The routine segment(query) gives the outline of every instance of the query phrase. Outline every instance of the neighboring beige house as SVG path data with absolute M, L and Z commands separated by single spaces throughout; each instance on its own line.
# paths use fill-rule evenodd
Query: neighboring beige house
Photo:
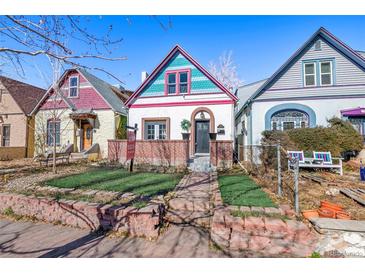
M 43 89 L 21 82 L 2 76 L 0 76 L 0 160 L 8 160 L 18 158 L 33 157 L 34 145 L 34 116 L 30 115 L 31 112 L 45 93 Z
M 52 86 L 45 94 L 33 111 L 36 117 L 35 152 L 37 154 L 52 150 L 55 141 L 57 151 L 61 151 L 72 145 L 72 157 L 87 158 L 91 155 L 97 154 L 105 159 L 108 154 L 108 139 L 126 139 L 125 135 L 128 111 L 123 103 L 130 97 L 131 92 L 119 87 L 113 86 L 81 68 L 73 68 L 65 71 L 58 81 L 59 92 L 55 92 Z

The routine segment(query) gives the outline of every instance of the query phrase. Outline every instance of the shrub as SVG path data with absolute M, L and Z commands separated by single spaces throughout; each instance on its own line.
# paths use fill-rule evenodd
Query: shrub
M 339 156 L 346 151 L 360 151 L 363 147 L 363 141 L 362 137 L 354 128 L 350 122 L 335 117 L 328 120 L 330 126 L 326 127 L 319 126 L 312 128 L 301 128 L 284 131 L 265 131 L 262 133 L 263 137 L 261 141 L 263 145 L 280 143 L 284 150 L 302 150 L 305 152 L 305 156 L 309 157 L 312 156 L 312 151 L 330 151 L 333 156 Z M 265 165 L 273 167 L 276 166 L 276 154 L 276 150 L 272 149 L 271 150 L 265 149 L 261 155 L 261 159 Z M 285 151 L 283 151 L 281 155 L 285 157 Z
M 276 145 L 280 142 L 281 147 L 286 149 L 281 151 L 281 158 L 285 160 L 286 154 L 285 150 L 294 150 L 296 149 L 296 145 L 288 136 L 287 132 L 279 131 L 265 131 L 261 134 L 263 135 L 262 142 L 263 147 L 260 156 L 260 160 L 262 161 L 266 173 L 266 168 L 268 167 L 272 168 L 277 167 L 277 151 L 276 147 L 268 146 L 266 145 Z M 282 161 L 283 167 L 285 170 L 288 161 Z

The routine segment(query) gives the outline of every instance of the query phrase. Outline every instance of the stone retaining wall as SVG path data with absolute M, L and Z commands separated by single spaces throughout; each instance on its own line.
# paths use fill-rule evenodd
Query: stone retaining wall
M 52 223 L 58 223 L 76 227 L 94 230 L 101 228 L 115 231 L 125 233 L 132 236 L 143 237 L 150 239 L 154 239 L 158 237 L 160 228 L 160 219 L 159 209 L 157 204 L 151 204 L 146 207 L 140 209 L 130 206 L 116 206 L 79 201 L 59 200 L 44 198 L 38 198 L 34 196 L 27 196 L 19 194 L 7 193 L 0 193 L 0 213 L 3 213 L 6 209 L 11 208 L 14 214 L 24 216 L 33 217 L 37 219 Z
M 288 256 L 305 257 L 310 255 L 315 249 L 316 236 L 304 223 L 295 220 L 295 212 L 288 206 L 283 206 L 275 208 L 224 206 L 220 191 L 216 174 L 212 175 L 212 199 L 215 209 L 211 223 L 211 240 L 221 248 L 234 252 L 242 251 L 259 253 L 263 256 Z M 236 211 L 248 214 L 241 214 L 248 217 L 235 217 L 231 214 Z M 255 214 L 250 213 L 255 212 Z

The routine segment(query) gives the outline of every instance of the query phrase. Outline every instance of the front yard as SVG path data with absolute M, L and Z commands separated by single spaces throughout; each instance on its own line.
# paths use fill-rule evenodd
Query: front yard
M 45 182 L 46 185 L 61 188 L 89 189 L 96 190 L 100 190 L 127 193 L 125 192 L 130 192 L 136 195 L 140 195 L 152 197 L 153 196 L 165 194 L 170 191 L 173 190 L 182 177 L 181 175 L 171 174 L 147 173 L 142 172 L 130 173 L 124 169 L 115 169 L 99 168 L 83 172 L 85 173 L 52 179 Z
M 223 201 L 226 205 L 243 206 L 270 207 L 276 207 L 276 206 L 266 193 L 249 177 L 245 175 L 223 175 L 218 177 L 219 185 Z

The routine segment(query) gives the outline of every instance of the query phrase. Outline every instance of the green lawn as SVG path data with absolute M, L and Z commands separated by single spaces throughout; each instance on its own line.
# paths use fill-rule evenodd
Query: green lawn
M 183 176 L 174 174 L 144 173 L 130 173 L 123 169 L 95 169 L 84 173 L 50 180 L 46 182 L 46 185 L 62 188 L 75 188 L 125 192 L 131 192 L 137 195 L 151 196 L 164 194 L 174 189 L 174 188 Z
M 247 176 L 243 175 L 226 175 L 218 177 L 222 198 L 225 204 L 239 206 L 247 206 L 270 207 L 276 207 L 276 206 L 265 192 L 251 179 Z

